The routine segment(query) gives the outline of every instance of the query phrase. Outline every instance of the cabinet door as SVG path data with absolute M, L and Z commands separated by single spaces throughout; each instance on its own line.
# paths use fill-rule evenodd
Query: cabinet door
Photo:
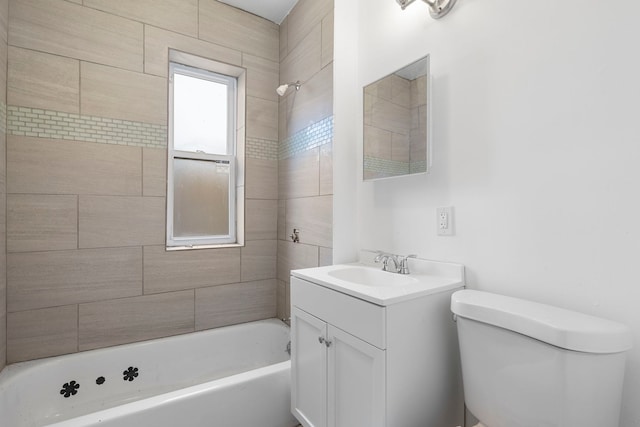
M 325 344 L 326 332 L 326 323 L 294 306 L 291 315 L 291 332 L 292 342 L 291 351 L 292 393 L 292 414 L 306 427 L 327 427 L 327 409 L 326 405 L 327 391 L 327 348 Z
M 369 344 L 331 325 L 328 325 L 329 350 L 328 355 L 328 427 L 385 427 L 386 408 L 385 403 L 385 360 L 386 356 L 385 351 Z

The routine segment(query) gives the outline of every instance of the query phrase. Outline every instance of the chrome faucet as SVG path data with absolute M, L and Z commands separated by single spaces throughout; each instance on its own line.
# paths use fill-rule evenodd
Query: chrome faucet
M 400 258 L 400 262 L 401 260 L 400 267 L 398 273 L 401 274 L 408 274 L 410 273 L 409 269 L 408 260 L 410 258 L 417 258 L 417 254 L 410 254 L 412 255 L 402 256 Z
M 416 258 L 418 255 L 410 255 L 404 256 L 387 253 L 379 251 L 377 256 L 375 257 L 374 262 L 377 263 L 382 262 L 383 268 L 382 266 L 383 271 L 392 272 L 400 274 L 409 274 L 408 258 Z M 393 269 L 390 270 L 389 261 L 393 262 Z
M 379 252 L 374 261 L 377 263 L 382 262 L 383 268 L 382 266 L 383 271 L 398 272 L 398 261 L 396 255 L 391 254 L 382 252 Z M 389 261 L 392 261 L 394 265 L 394 270 L 389 270 Z

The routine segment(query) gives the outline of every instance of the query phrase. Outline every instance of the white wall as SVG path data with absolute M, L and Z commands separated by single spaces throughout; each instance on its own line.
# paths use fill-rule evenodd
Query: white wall
M 362 114 L 359 108 L 362 102 L 358 98 L 360 92 L 357 72 L 358 54 L 358 26 L 356 21 L 358 17 L 358 2 L 335 0 L 334 5 L 334 68 L 333 72 L 334 106 L 333 181 L 333 262 L 337 263 L 356 260 L 358 250 L 358 235 L 357 218 L 361 216 L 357 211 L 358 159 L 357 140 L 360 127 L 355 126 L 358 121 L 362 124 Z
M 334 230 L 358 230 L 349 240 L 334 237 L 336 262 L 346 261 L 356 248 L 378 248 L 399 253 L 418 253 L 420 257 L 464 263 L 469 287 L 541 301 L 616 320 L 632 326 L 636 347 L 629 356 L 621 427 L 640 426 L 640 281 L 637 273 L 640 260 L 640 58 L 638 52 L 640 2 L 618 1 L 612 8 L 597 0 L 567 0 L 560 2 L 528 2 L 508 0 L 460 0 L 451 14 L 438 22 L 428 17 L 426 5 L 418 1 L 402 12 L 393 0 L 358 0 L 359 7 L 341 7 L 336 1 L 335 144 L 335 169 Z M 362 114 L 360 110 L 362 86 L 426 54 L 430 54 L 433 79 L 433 167 L 431 175 L 371 183 L 360 183 L 352 169 L 361 168 Z M 455 237 L 438 237 L 435 233 L 435 206 L 455 206 Z M 358 47 L 357 63 L 341 62 L 355 42 Z M 337 184 L 339 178 L 356 180 Z M 338 107 L 342 101 L 352 109 Z M 339 161 L 342 154 L 352 161 Z

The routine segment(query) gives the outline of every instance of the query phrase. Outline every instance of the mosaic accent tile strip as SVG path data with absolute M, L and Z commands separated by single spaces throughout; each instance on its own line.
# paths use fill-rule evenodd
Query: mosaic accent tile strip
M 299 153 L 322 145 L 331 141 L 333 137 L 333 116 L 330 116 L 298 132 L 280 143 L 278 155 L 279 159 L 285 159 Z
M 410 173 L 422 173 L 426 172 L 427 168 L 427 165 L 426 160 L 422 160 L 424 161 L 419 161 L 411 162 L 409 167 Z
M 276 141 L 266 140 L 254 138 L 247 138 L 246 143 L 245 156 L 249 158 L 261 159 L 266 160 L 278 160 L 278 142 Z
M 405 174 L 409 173 L 409 164 L 410 163 L 379 158 L 371 156 L 364 156 L 364 171 L 371 172 L 386 176 L 392 176 Z
M 7 105 L 3 102 L 0 101 L 0 132 L 5 133 L 6 133 L 6 129 L 7 109 Z
M 47 110 L 9 105 L 7 109 L 7 133 L 13 135 L 37 137 L 54 139 L 77 140 L 109 144 L 163 148 L 167 147 L 167 126 L 147 123 L 75 114 L 51 110 Z

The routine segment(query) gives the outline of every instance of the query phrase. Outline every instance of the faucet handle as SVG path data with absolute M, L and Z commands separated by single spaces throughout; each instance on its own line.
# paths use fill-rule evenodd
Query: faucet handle
M 410 258 L 417 258 L 417 254 L 410 254 L 412 255 L 400 256 L 399 255 L 400 260 L 399 273 L 402 274 L 410 274 L 408 262 L 409 257 Z

